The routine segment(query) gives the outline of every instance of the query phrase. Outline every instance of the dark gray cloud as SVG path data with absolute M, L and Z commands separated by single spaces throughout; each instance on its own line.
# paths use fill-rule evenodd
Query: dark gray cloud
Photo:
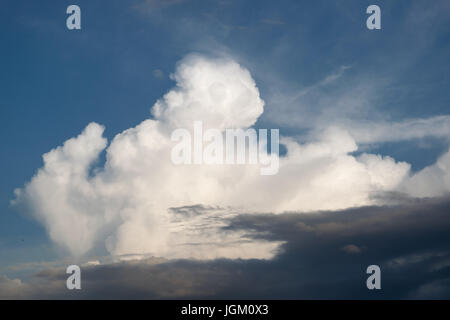
M 269 260 L 224 260 L 200 261 L 188 260 L 156 261 L 152 259 L 86 267 L 82 267 L 82 291 L 68 291 L 65 287 L 66 273 L 61 269 L 48 269 L 37 273 L 31 281 L 21 282 L 4 277 L 0 278 L 0 298 L 85 298 L 90 299 L 107 298 L 188 298 L 201 299 L 205 298 L 300 299 L 380 298 L 384 299 L 401 298 L 450 298 L 450 199 L 410 200 L 407 204 L 385 207 L 364 207 L 333 212 L 269 214 L 241 214 L 231 219 L 224 231 L 245 231 L 250 238 L 284 241 L 275 259 Z M 369 291 L 366 287 L 366 267 L 374 263 L 381 267 L 382 291 Z M 194 208 L 184 208 L 188 211 L 200 211 L 208 209 L 202 205 Z

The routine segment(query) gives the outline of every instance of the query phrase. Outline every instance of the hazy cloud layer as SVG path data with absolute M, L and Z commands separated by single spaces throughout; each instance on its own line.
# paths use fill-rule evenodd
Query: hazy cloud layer
M 126 298 L 270 298 L 274 299 L 287 298 L 368 298 L 450 298 L 450 237 L 448 233 L 450 226 L 450 201 L 446 199 L 425 200 L 409 199 L 408 204 L 386 207 L 365 207 L 334 212 L 240 215 L 230 219 L 223 232 L 244 231 L 250 238 L 284 242 L 278 255 L 272 260 L 234 260 L 222 259 L 205 261 L 185 260 L 165 261 L 152 258 L 142 260 L 103 265 L 82 267 L 82 291 L 68 291 L 65 287 L 66 274 L 63 269 L 49 269 L 39 272 L 32 280 L 25 282 L 1 277 L 0 297 L 31 298 Z M 367 278 L 366 267 L 374 263 L 381 267 L 381 291 L 369 291 L 365 284 Z

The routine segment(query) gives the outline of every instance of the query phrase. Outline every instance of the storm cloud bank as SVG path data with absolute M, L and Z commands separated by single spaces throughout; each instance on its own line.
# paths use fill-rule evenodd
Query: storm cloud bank
M 404 205 L 388 206 L 374 206 L 328 212 L 272 214 L 274 213 L 239 215 L 228 220 L 223 232 L 241 231 L 254 240 L 283 241 L 275 258 L 271 260 L 218 259 L 205 261 L 185 260 L 165 260 L 150 258 L 142 260 L 82 267 L 82 290 L 68 291 L 65 286 L 66 275 L 64 268 L 45 269 L 35 275 L 33 279 L 23 282 L 17 279 L 0 278 L 0 298 L 127 299 L 161 298 L 254 299 L 342 299 L 350 298 L 367 299 L 405 299 L 450 298 L 450 202 L 448 198 L 430 200 L 408 199 Z M 381 267 L 381 290 L 366 290 L 366 267 L 375 263 Z M 181 209 L 195 215 L 198 207 Z

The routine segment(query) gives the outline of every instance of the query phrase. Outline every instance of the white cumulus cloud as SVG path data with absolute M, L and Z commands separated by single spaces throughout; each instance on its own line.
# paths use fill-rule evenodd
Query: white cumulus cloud
M 102 135 L 104 127 L 95 123 L 89 124 L 80 135 L 43 155 L 44 165 L 24 187 L 16 190 L 14 204 L 22 206 L 44 225 L 53 241 L 69 250 L 71 254 L 80 256 L 98 247 L 105 247 L 112 255 L 149 254 L 171 258 L 271 258 L 280 243 L 250 240 L 242 233 L 224 231 L 226 220 L 239 212 L 268 212 L 332 210 L 372 204 L 372 194 L 376 192 L 401 190 L 408 181 L 431 181 L 437 170 L 444 170 L 448 182 L 448 166 L 437 165 L 411 178 L 409 164 L 388 157 L 366 154 L 357 157 L 352 154 L 358 148 L 357 143 L 347 129 L 331 127 L 310 139 L 307 143 L 300 143 L 289 137 L 282 137 L 281 141 L 286 147 L 288 153 L 280 158 L 280 168 L 277 175 L 261 177 L 259 165 L 174 165 L 170 157 L 173 144 L 170 138 L 172 130 L 181 127 L 190 128 L 195 120 L 202 120 L 206 128 L 250 128 L 263 112 L 264 103 L 248 70 L 231 60 L 191 56 L 179 62 L 173 77 L 177 85 L 156 102 L 152 110 L 155 119 L 147 119 L 135 127 L 116 135 L 109 145 Z M 192 215 L 181 215 L 175 208 L 194 207 L 199 204 L 208 209 Z M 102 151 L 106 151 L 106 161 L 103 167 L 91 173 L 92 166 Z

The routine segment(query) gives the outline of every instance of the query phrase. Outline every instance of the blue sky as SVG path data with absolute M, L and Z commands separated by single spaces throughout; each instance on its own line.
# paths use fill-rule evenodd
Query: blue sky
M 266 112 L 255 126 L 276 126 L 289 135 L 301 134 L 327 119 L 316 114 L 340 115 L 345 119 L 401 122 L 406 119 L 448 115 L 450 108 L 450 63 L 450 9 L 447 1 L 376 1 L 382 11 L 382 30 L 370 31 L 365 26 L 365 9 L 375 1 L 183 1 L 75 1 L 82 11 L 82 31 L 69 31 L 65 26 L 67 1 L 40 1 L 4 0 L 0 13 L 0 127 L 2 139 L 2 154 L 0 161 L 0 268 L 25 262 L 56 260 L 64 254 L 49 241 L 43 227 L 25 214 L 10 207 L 14 189 L 23 186 L 42 164 L 42 155 L 66 140 L 79 134 L 88 123 L 94 121 L 106 126 L 105 136 L 110 140 L 118 133 L 139 123 L 150 116 L 150 107 L 175 84 L 169 77 L 180 59 L 193 52 L 214 56 L 229 55 L 250 71 L 266 104 Z M 368 147 L 372 151 L 411 163 L 415 172 L 432 163 L 448 149 L 447 141 L 435 136 L 422 139 L 388 143 L 380 142 Z M 287 104 L 277 98 L 294 96 L 306 88 L 312 88 L 304 96 Z M 328 106 L 333 103 L 344 103 L 350 107 L 328 113 Z M 324 85 L 317 85 L 332 74 L 339 74 L 339 81 Z M 354 93 L 354 100 L 348 98 L 348 93 Z

